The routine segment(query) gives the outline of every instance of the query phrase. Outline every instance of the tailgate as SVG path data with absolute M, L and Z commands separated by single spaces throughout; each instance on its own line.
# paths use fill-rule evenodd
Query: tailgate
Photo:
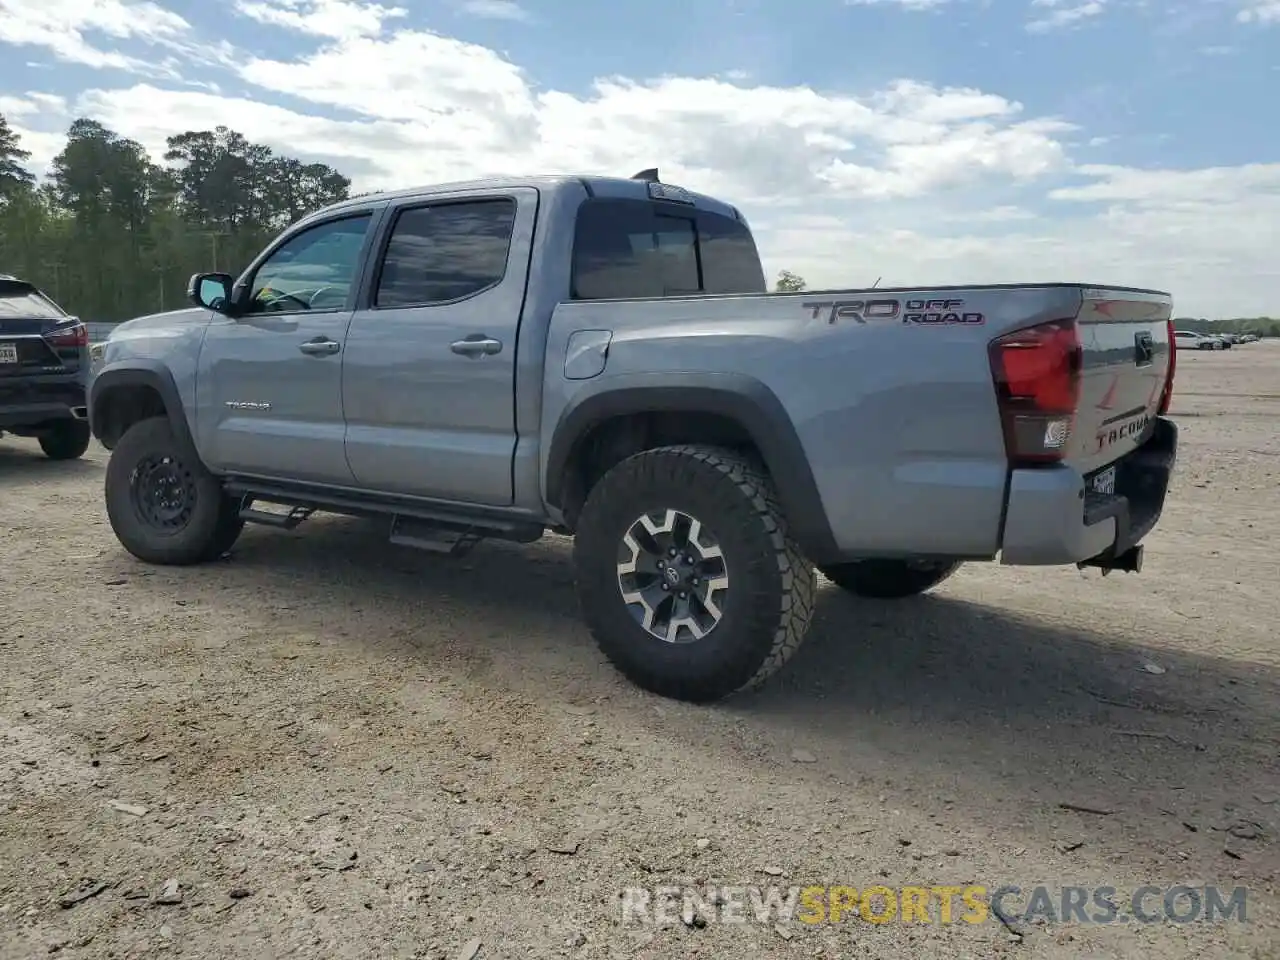
M 1172 308 L 1171 298 L 1160 293 L 1091 288 L 1083 291 L 1084 298 L 1077 320 L 1082 351 L 1082 375 L 1076 420 L 1066 460 L 1087 475 L 1134 450 L 1150 437 L 1173 355 L 1169 324 Z

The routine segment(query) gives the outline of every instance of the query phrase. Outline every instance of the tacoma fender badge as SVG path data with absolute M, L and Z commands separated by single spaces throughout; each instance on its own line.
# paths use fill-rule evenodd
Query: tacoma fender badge
M 271 409 L 271 404 L 267 402 L 243 401 L 237 401 L 231 400 L 224 403 L 226 407 L 237 410 L 267 411 Z

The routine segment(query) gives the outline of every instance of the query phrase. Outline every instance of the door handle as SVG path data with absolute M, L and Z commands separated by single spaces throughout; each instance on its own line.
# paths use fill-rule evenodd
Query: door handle
M 340 343 L 328 338 L 317 338 L 298 345 L 302 353 L 312 356 L 326 356 L 338 353 L 341 348 Z
M 451 349 L 453 353 L 474 358 L 486 355 L 493 355 L 499 353 L 503 346 L 501 341 L 481 334 L 473 334 L 461 340 L 456 341 L 451 344 Z

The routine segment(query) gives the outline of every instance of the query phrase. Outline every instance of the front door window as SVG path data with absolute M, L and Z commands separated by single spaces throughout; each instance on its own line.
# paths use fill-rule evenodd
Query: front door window
M 366 214 L 330 221 L 308 229 L 290 238 L 268 256 L 258 269 L 252 281 L 248 313 L 286 313 L 343 310 L 346 306 L 360 261 L 360 256 L 372 216 Z

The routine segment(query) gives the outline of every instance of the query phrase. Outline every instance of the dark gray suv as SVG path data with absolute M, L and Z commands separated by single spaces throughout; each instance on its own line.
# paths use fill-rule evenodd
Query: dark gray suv
M 32 284 L 10 276 L 0 274 L 0 433 L 37 438 L 45 454 L 55 460 L 76 459 L 85 453 L 91 438 L 86 412 L 86 386 L 90 365 L 88 329 L 84 323 L 70 315 Z

